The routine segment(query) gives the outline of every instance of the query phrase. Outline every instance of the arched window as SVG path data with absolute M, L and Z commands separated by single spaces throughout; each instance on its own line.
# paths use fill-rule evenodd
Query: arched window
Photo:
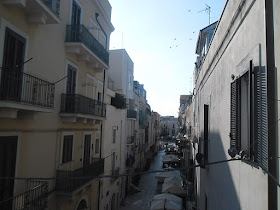
M 82 200 L 81 200 L 77 208 L 77 210 L 87 210 L 88 209 L 86 201 L 84 199 Z

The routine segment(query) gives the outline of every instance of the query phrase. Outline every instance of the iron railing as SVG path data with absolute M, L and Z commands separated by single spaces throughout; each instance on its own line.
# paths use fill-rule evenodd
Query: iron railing
M 72 192 L 86 183 L 93 179 L 93 178 L 90 177 L 97 176 L 98 176 L 104 173 L 104 160 L 103 158 L 101 159 L 97 159 L 91 164 L 87 166 L 81 168 L 74 171 L 71 171 L 57 170 L 56 190 L 62 192 Z M 76 177 L 86 177 L 84 178 L 79 178 L 79 179 Z
M 28 190 L 23 193 L 17 195 L 13 197 L 0 201 L 0 209 L 3 210 L 8 210 L 12 209 L 19 210 L 33 210 L 46 209 L 48 204 L 48 184 L 47 182 L 37 181 L 32 183 L 32 186 L 28 180 L 29 184 L 28 185 Z
M 128 136 L 127 139 L 127 144 L 134 144 L 135 140 L 135 136 Z
M 87 47 L 97 56 L 107 65 L 109 65 L 109 54 L 107 51 L 95 38 L 85 26 L 81 25 L 67 25 L 66 34 L 66 42 L 80 42 L 84 44 Z
M 3 100 L 18 102 L 22 102 L 28 104 L 49 108 L 54 108 L 54 100 L 55 86 L 54 84 L 25 73 L 17 69 L 6 69 L 2 71 L 1 77 L 0 94 L 0 99 Z
M 127 118 L 137 119 L 137 111 L 131 110 L 127 110 Z
M 106 104 L 86 97 L 81 95 L 75 94 L 62 94 L 61 101 L 61 112 L 64 113 L 84 114 L 87 114 L 100 117 L 106 117 Z
M 43 1 L 45 5 L 58 17 L 59 17 L 60 7 L 60 0 L 42 0 L 42 3 Z

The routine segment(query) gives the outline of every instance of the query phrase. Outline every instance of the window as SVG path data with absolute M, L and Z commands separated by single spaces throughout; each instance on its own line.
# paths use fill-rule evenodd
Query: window
M 176 135 L 175 134 L 175 130 L 172 130 L 172 136 Z
M 81 9 L 79 5 L 74 1 L 73 2 L 72 9 L 72 13 L 71 22 L 73 26 L 75 26 L 80 25 L 81 19 Z
M 68 64 L 67 77 L 67 81 L 66 94 L 75 94 L 76 92 L 76 79 L 77 69 L 72 66 Z
M 257 163 L 266 168 L 267 168 L 267 142 L 268 144 L 267 135 L 267 106 L 266 99 L 267 101 L 266 86 L 266 75 L 265 68 L 258 67 L 254 67 L 252 61 L 250 61 L 249 70 L 239 77 L 235 79 L 235 81 L 231 83 L 231 111 L 230 144 L 230 148 L 228 151 L 230 156 L 234 157 L 238 154 Z
M 99 149 L 100 145 L 99 147 L 100 142 L 99 141 L 101 140 L 97 139 L 96 138 L 95 147 L 95 154 L 98 154 L 99 153 Z
M 98 35 L 98 31 L 100 30 L 97 25 L 91 17 L 90 20 L 90 31 L 92 35 L 93 33 L 93 35 L 96 39 L 97 41 L 99 39 Z
M 102 46 L 106 49 L 106 37 L 103 31 L 101 30 L 100 29 L 99 36 L 99 41 Z
M 116 159 L 115 155 L 116 157 L 115 152 L 112 152 L 112 164 L 111 162 L 112 166 L 111 164 L 112 170 L 112 174 L 114 174 L 115 168 L 115 157 Z
M 83 162 L 83 166 L 86 166 L 90 164 L 90 158 L 91 142 L 91 135 L 85 135 L 84 140 L 84 155 Z
M 113 127 L 113 143 L 116 143 L 116 129 L 117 128 Z
M 22 92 L 23 74 L 21 73 L 23 70 L 23 65 L 18 67 L 16 66 L 24 62 L 24 56 L 26 42 L 25 38 L 24 38 L 10 29 L 6 27 L 5 38 L 4 48 L 3 55 L 3 64 L 2 62 L 3 68 L 1 74 L 1 79 L 0 96 L 4 99 L 10 99 L 20 101 Z
M 101 102 L 102 98 L 102 93 L 98 92 L 98 102 Z
M 72 157 L 73 141 L 73 135 L 66 135 L 65 137 L 64 135 L 63 146 L 62 163 L 66 163 L 67 162 L 72 161 Z

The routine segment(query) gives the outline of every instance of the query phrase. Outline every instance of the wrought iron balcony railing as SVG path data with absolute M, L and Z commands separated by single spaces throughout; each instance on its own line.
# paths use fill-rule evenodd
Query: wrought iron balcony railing
M 55 85 L 52 83 L 43 80 L 25 73 L 16 68 L 14 69 L 3 69 L 1 75 L 0 96 L 0 100 L 4 100 L 17 102 L 21 102 L 42 107 L 50 108 L 54 108 L 54 101 Z
M 127 110 L 127 118 L 130 118 L 137 119 L 137 112 L 133 110 Z
M 18 210 L 33 209 L 43 209 L 47 208 L 48 200 L 48 184 L 47 182 L 35 181 L 37 182 L 33 182 L 32 186 L 30 188 L 30 183 L 27 185 L 29 185 L 28 190 L 23 193 L 17 195 L 13 197 L 8 198 L 2 201 L 0 201 L 0 209 L 7 210 L 14 209 Z
M 81 168 L 74 171 L 69 171 L 57 170 L 57 178 L 58 178 L 56 182 L 56 190 L 62 192 L 72 192 L 93 179 L 89 177 L 96 176 L 98 176 L 104 173 L 104 159 L 97 159 L 91 164 L 87 166 Z M 89 178 L 79 179 L 74 179 L 77 177 L 87 177 Z
M 61 101 L 61 112 L 64 113 L 82 114 L 86 114 L 101 117 L 105 117 L 106 115 L 106 104 L 100 102 L 86 97 L 81 95 L 75 94 L 62 94 Z
M 109 54 L 107 51 L 95 38 L 85 26 L 81 25 L 67 25 L 66 34 L 66 42 L 80 42 L 82 43 L 88 48 L 100 59 L 107 65 L 109 65 Z
M 59 17 L 60 7 L 60 0 L 42 0 L 42 3 L 43 1 L 45 5 L 58 17 Z

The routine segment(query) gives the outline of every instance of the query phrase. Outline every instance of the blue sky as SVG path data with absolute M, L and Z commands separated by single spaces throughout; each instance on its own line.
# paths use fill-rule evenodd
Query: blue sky
M 111 34 L 110 49 L 126 49 L 134 64 L 134 79 L 143 84 L 147 92 L 147 98 L 152 110 L 157 112 L 163 116 L 169 115 L 178 116 L 179 101 L 180 95 L 189 94 L 193 87 L 192 76 L 193 75 L 194 63 L 196 59 L 195 48 L 199 30 L 205 27 L 209 24 L 209 17 L 206 11 L 198 12 L 206 8 L 206 4 L 211 7 L 211 24 L 219 19 L 226 1 L 226 0 L 143 0 L 109 0 L 112 7 L 112 16 L 111 20 L 116 30 Z

